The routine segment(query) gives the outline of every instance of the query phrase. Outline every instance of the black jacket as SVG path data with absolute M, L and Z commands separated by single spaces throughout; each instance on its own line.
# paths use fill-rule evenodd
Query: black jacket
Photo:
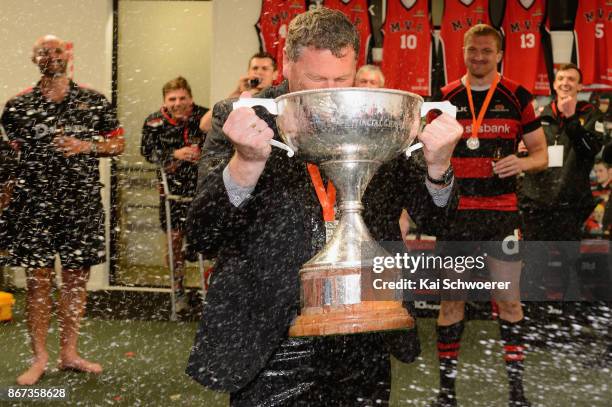
M 547 210 L 560 208 L 580 211 L 587 216 L 595 206 L 591 192 L 589 176 L 594 164 L 595 157 L 602 148 L 603 137 L 598 126 L 603 126 L 601 114 L 594 106 L 586 102 L 578 102 L 575 115 L 569 118 L 561 118 L 554 112 L 552 104 L 546 105 L 540 117 L 548 145 L 564 145 L 563 167 L 549 168 L 541 172 L 525 174 L 521 191 L 521 207 Z
M 0 183 L 4 182 L 11 178 L 14 174 L 16 170 L 17 162 L 16 154 L 15 152 L 6 141 L 0 138 Z
M 213 112 L 213 129 L 206 140 L 198 176 L 198 187 L 187 222 L 187 233 L 190 243 L 200 252 L 218 259 L 203 310 L 203 316 L 186 371 L 197 381 L 213 389 L 233 392 L 240 389 L 256 376 L 287 334 L 288 328 L 299 309 L 299 286 L 298 269 L 324 245 L 324 229 L 320 206 L 303 160 L 287 157 L 284 151 L 274 148 L 251 198 L 237 209 L 229 202 L 221 173 L 234 151 L 220 129 L 231 110 L 231 100 L 215 105 Z M 365 208 L 364 217 L 375 239 L 400 240 L 398 221 L 402 207 L 406 207 L 415 220 L 430 234 L 446 226 L 448 212 L 456 208 L 456 193 L 452 195 L 451 204 L 444 208 L 436 207 L 424 184 L 425 170 L 414 161 L 400 157 L 381 167 L 367 189 L 363 200 Z M 418 355 L 418 344 L 414 337 L 400 332 L 382 335 L 396 357 L 406 362 L 411 361 Z M 275 97 L 287 92 L 286 83 L 263 92 L 260 97 Z M 258 115 L 276 129 L 274 118 L 257 107 Z

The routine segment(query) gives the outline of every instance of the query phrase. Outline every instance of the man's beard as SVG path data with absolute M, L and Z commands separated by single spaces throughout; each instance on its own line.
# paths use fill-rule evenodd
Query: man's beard
M 67 61 L 60 61 L 56 63 L 54 61 L 44 65 L 39 65 L 39 69 L 42 75 L 49 77 L 58 77 L 66 75 L 67 65 Z

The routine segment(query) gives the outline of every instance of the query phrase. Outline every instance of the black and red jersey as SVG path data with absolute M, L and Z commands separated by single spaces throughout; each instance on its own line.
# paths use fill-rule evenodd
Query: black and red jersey
M 444 63 L 445 83 L 450 83 L 460 78 L 466 71 L 463 56 L 463 41 L 465 32 L 474 25 L 481 23 L 490 24 L 489 0 L 445 0 L 440 31 L 440 44 L 442 48 Z
M 552 48 L 548 47 L 550 43 L 548 30 L 546 24 L 546 0 L 507 0 L 501 29 L 504 37 L 504 50 L 502 70 L 503 75 L 512 79 L 521 84 L 534 95 L 550 95 L 550 84 L 546 58 L 548 58 L 548 63 L 552 68 Z
M 575 44 L 578 65 L 582 72 L 584 85 L 597 84 L 602 85 L 597 89 L 612 89 L 612 41 L 611 37 L 612 29 L 612 2 L 608 0 L 579 0 L 577 9 L 574 28 Z
M 385 19 L 381 30 L 384 36 L 383 47 L 383 57 L 381 68 L 385 77 L 385 87 L 409 91 L 424 96 L 431 96 L 432 48 L 432 29 L 429 0 L 388 0 Z
M 289 23 L 296 16 L 306 11 L 306 4 L 305 0 L 263 0 L 260 15 L 256 27 L 259 36 L 261 49 L 274 57 L 277 63 L 278 77 L 275 83 L 280 83 L 282 80 L 282 73 L 283 51 Z
M 493 159 L 497 155 L 503 157 L 516 153 L 518 143 L 523 135 L 538 129 L 541 125 L 535 114 L 531 101 L 533 97 L 524 87 L 509 79 L 501 77 L 478 132 L 479 147 L 471 150 L 466 143 L 468 138 L 472 136 L 472 114 L 469 107 L 467 90 L 460 79 L 442 88 L 443 100 L 448 100 L 458 108 L 457 119 L 464 129 L 464 133 L 453 154 L 452 163 L 459 186 L 460 196 L 459 210 L 483 210 L 514 211 L 518 210 L 516 191 L 516 177 L 500 178 L 494 175 L 492 168 Z M 471 89 L 477 116 L 489 89 L 482 90 Z
M 81 154 L 66 157 L 54 146 L 53 139 L 60 135 L 72 136 L 81 140 L 92 141 L 121 136 L 124 132 L 117 119 L 115 110 L 103 95 L 94 90 L 78 85 L 70 80 L 67 96 L 59 103 L 51 101 L 42 95 L 39 85 L 26 90 L 7 102 L 0 120 L 9 140 L 20 149 L 21 155 L 17 173 L 18 183 L 24 187 L 43 192 L 51 188 L 60 189 L 64 191 L 88 191 L 100 189 L 99 174 L 99 159 L 93 155 Z
M 323 4 L 325 7 L 342 11 L 356 27 L 360 36 L 360 50 L 357 63 L 357 66 L 367 64 L 372 34 L 372 28 L 368 6 L 368 0 L 325 0 Z
M 153 113 L 146 118 L 142 130 L 141 153 L 148 162 L 162 166 L 169 164 L 173 159 L 173 154 L 175 150 L 188 146 L 201 146 L 205 138 L 205 133 L 201 131 L 199 125 L 202 118 L 210 109 L 194 104 L 192 111 L 188 119 L 183 122 L 177 122 L 167 113 L 163 107 L 158 111 Z M 179 161 L 175 172 L 167 174 L 168 186 L 173 194 L 184 196 L 193 196 L 197 185 L 197 165 L 186 161 Z

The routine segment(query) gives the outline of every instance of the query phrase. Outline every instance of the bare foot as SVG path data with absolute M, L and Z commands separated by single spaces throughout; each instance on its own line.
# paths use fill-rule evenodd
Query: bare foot
M 61 370 L 74 370 L 74 371 L 98 374 L 102 373 L 103 370 L 101 365 L 97 363 L 91 362 L 78 356 L 70 358 L 63 358 L 59 363 L 58 368 Z
M 33 362 L 29 368 L 22 374 L 17 378 L 17 384 L 23 386 L 28 385 L 32 385 L 38 382 L 38 381 L 43 375 L 45 373 L 48 359 L 48 356 L 41 357 L 35 358 Z

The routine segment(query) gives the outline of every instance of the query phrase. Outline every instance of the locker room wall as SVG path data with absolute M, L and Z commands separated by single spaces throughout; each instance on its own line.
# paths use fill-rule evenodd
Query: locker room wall
M 140 154 L 140 134 L 144 120 L 150 113 L 159 109 L 162 103 L 161 87 L 169 80 L 181 75 L 190 82 L 195 103 L 207 106 L 210 98 L 210 49 L 212 33 L 212 1 L 161 1 L 123 0 L 119 2 L 118 41 L 118 66 L 117 101 L 119 118 L 128 134 L 126 149 L 121 158 L 122 162 L 142 162 L 143 158 Z

